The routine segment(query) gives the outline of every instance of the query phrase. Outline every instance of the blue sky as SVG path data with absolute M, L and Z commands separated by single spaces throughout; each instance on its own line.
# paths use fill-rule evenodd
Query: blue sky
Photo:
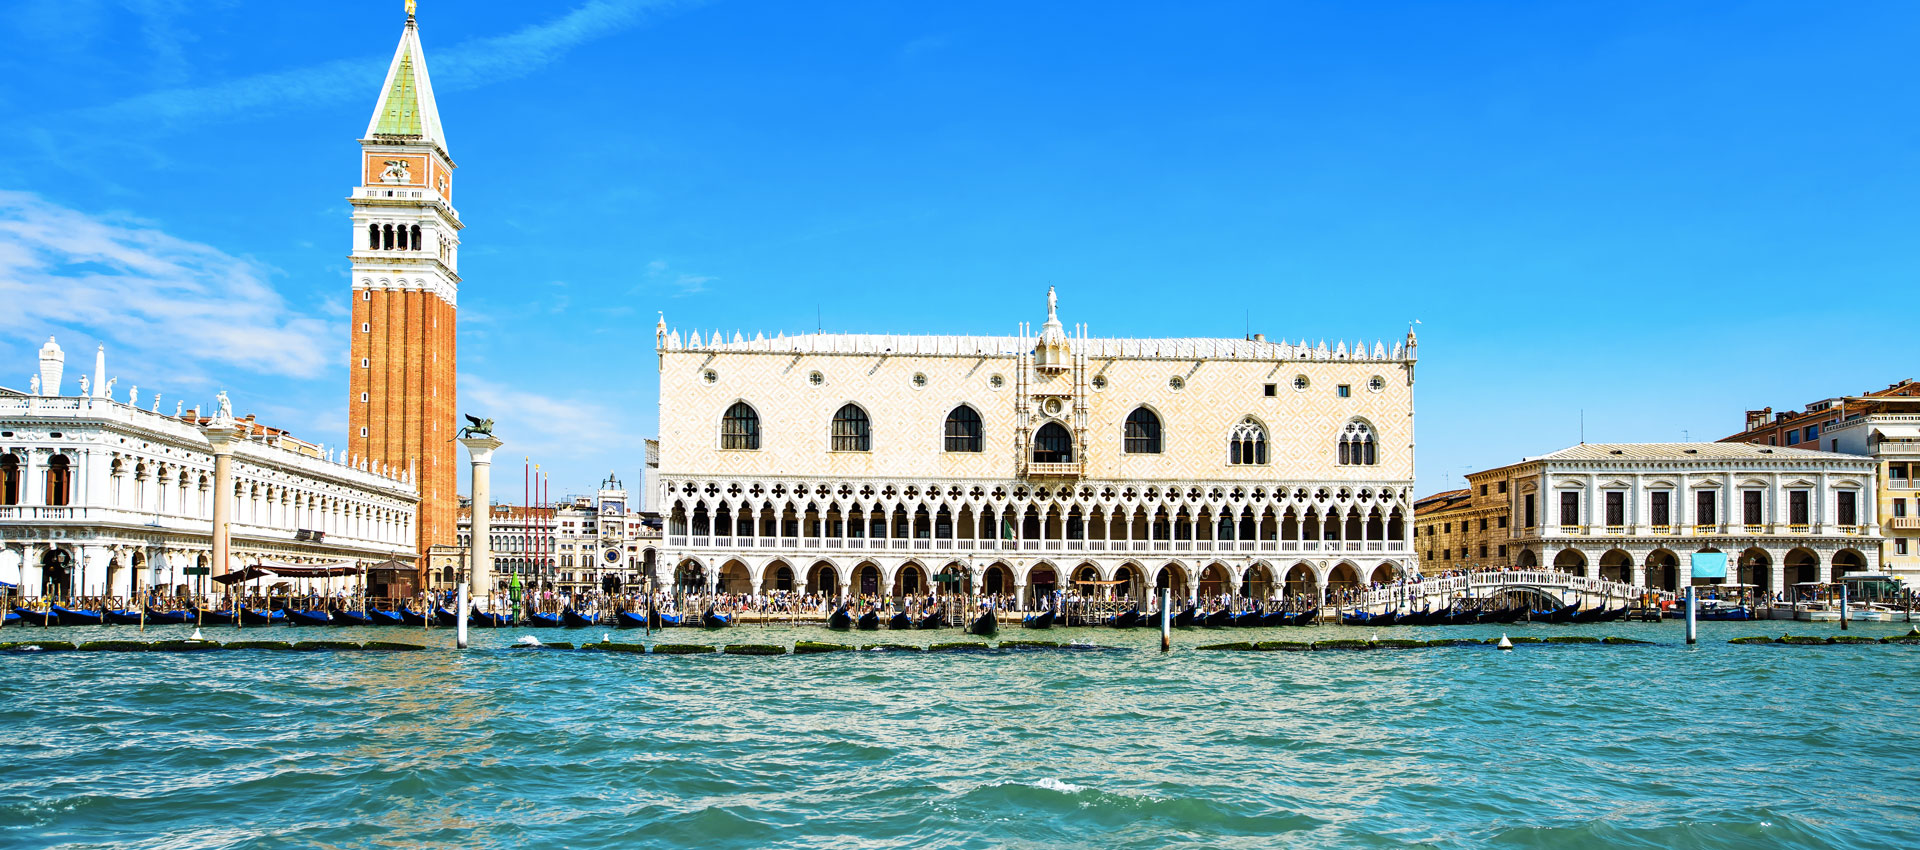
M 421 0 L 420 25 L 457 174 L 462 234 L 461 407 L 496 416 L 513 454 L 533 454 L 554 472 L 554 492 L 589 490 L 609 468 L 631 481 L 657 418 L 653 322 L 727 331 L 829 331 L 999 333 L 1044 317 L 1044 288 L 1060 287 L 1063 318 L 1101 335 L 1395 339 L 1419 318 L 1418 473 L 1422 493 L 1454 485 L 1460 473 L 1575 443 L 1582 412 L 1588 441 L 1712 439 L 1738 429 L 1745 407 L 1788 406 L 1913 378 L 1916 193 L 1915 5 L 1898 3 L 859 3 Z M 344 435 L 348 204 L 358 145 L 403 21 L 400 0 L 275 3 L 208 0 L 15 0 L 0 11 L 0 256 L 0 385 L 23 386 L 40 342 L 56 333 L 75 364 L 104 341 L 120 385 L 206 403 L 224 386 L 240 408 L 327 444 Z

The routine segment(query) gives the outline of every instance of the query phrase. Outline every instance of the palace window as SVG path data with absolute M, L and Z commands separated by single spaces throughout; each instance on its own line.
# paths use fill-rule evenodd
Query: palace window
M 751 406 L 744 402 L 736 402 L 728 408 L 723 416 L 721 438 L 721 449 L 756 450 L 760 447 L 760 425 L 757 413 Z
M 1759 491 L 1743 491 L 1743 521 L 1746 526 L 1757 526 L 1763 524 L 1763 494 Z
M 1795 490 L 1789 492 L 1789 501 L 1790 525 L 1809 525 L 1809 500 L 1808 491 L 1802 490 Z
M 1337 396 L 1341 398 L 1347 398 L 1351 397 L 1351 385 L 1347 384 L 1341 384 L 1337 386 Z
M 1267 443 L 1266 434 L 1263 427 L 1251 417 L 1247 417 L 1239 424 L 1235 426 L 1230 435 L 1229 463 L 1233 465 L 1263 465 L 1267 463 Z
M 63 455 L 54 455 L 49 461 L 46 477 L 45 505 L 52 507 L 67 507 L 71 501 L 72 472 L 68 458 Z
M 1125 453 L 1134 454 L 1159 454 L 1162 450 L 1161 422 L 1155 413 L 1144 407 L 1135 409 L 1126 419 L 1123 448 Z
M 1358 420 L 1349 422 L 1342 431 L 1338 443 L 1338 465 L 1374 465 L 1378 462 L 1375 438 L 1367 424 Z
M 1524 520 L 1523 527 L 1528 528 L 1536 527 L 1535 494 L 1526 494 L 1523 498 L 1523 510 Z
M 1714 491 L 1708 490 L 1696 491 L 1695 524 L 1704 526 L 1717 524 L 1716 514 L 1717 500 Z
M 963 405 L 953 409 L 945 420 L 944 439 L 944 447 L 946 452 L 964 452 L 977 453 L 983 451 L 983 430 L 981 418 L 973 408 Z
M 1651 525 L 1658 527 L 1663 527 L 1671 525 L 1670 493 L 1663 491 L 1655 491 L 1650 494 Z
M 1625 493 L 1621 491 L 1610 491 L 1605 494 L 1605 525 L 1616 527 L 1625 525 L 1625 510 L 1624 499 Z
M 1838 491 L 1836 495 L 1836 517 L 1838 525 L 1847 526 L 1858 525 L 1857 506 L 1857 494 L 1852 491 Z
M 0 505 L 13 506 L 21 503 L 21 466 L 19 458 L 12 453 L 0 456 Z
M 1066 428 L 1057 422 L 1048 422 L 1035 433 L 1033 461 L 1037 463 L 1073 463 L 1073 440 Z
M 1579 506 L 1579 494 L 1574 492 L 1562 492 L 1560 496 L 1560 526 L 1575 526 L 1580 525 Z
M 870 451 L 870 423 L 866 412 L 855 404 L 849 403 L 838 410 L 832 420 L 831 445 L 832 451 L 852 451 L 861 452 Z

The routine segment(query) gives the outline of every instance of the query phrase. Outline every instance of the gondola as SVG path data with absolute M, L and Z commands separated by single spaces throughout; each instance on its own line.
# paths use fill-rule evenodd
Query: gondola
M 135 610 L 108 610 L 103 612 L 105 623 L 112 625 L 140 625 L 142 621 L 142 612 Z
M 577 612 L 570 607 L 562 611 L 562 622 L 566 628 L 581 628 L 594 626 L 600 624 L 600 617 L 597 613 L 591 612 L 584 614 Z
M 1023 618 L 1023 627 L 1030 629 L 1049 629 L 1054 625 L 1055 617 L 1054 612 L 1050 609 Z
M 1195 606 L 1190 606 L 1175 615 L 1173 625 L 1178 628 L 1191 628 L 1195 626 L 1197 620 L 1200 616 Z
M 1576 612 L 1571 621 L 1578 624 L 1596 623 L 1604 621 L 1611 612 L 1608 608 L 1600 607 Z
M 1462 608 L 1454 608 L 1445 612 L 1440 624 L 1447 625 L 1472 625 L 1480 621 L 1479 613 L 1476 609 Z
M 191 624 L 195 622 L 194 612 L 190 610 L 165 610 L 148 606 L 147 611 L 147 624 L 152 625 L 180 625 Z
M 1319 613 L 1318 607 L 1288 615 L 1286 626 L 1307 626 L 1313 624 Z
M 1580 610 L 1580 604 L 1576 602 L 1548 613 L 1545 621 L 1551 624 L 1561 624 L 1570 623 Z
M 1142 618 L 1140 610 L 1136 607 L 1114 615 L 1108 620 L 1107 625 L 1114 628 L 1125 629 L 1135 628 L 1140 622 Z
M 914 624 L 912 618 L 903 611 L 895 613 L 890 619 L 888 623 L 889 630 L 909 630 L 913 628 Z
M 374 624 L 373 618 L 365 611 L 349 609 L 343 609 L 332 613 L 332 624 L 336 626 L 365 626 Z
M 1343 625 L 1353 626 L 1372 625 L 1377 625 L 1379 620 L 1383 615 L 1375 614 L 1361 610 L 1355 610 L 1341 615 L 1341 621 Z
M 373 625 L 390 626 L 407 625 L 404 615 L 398 612 L 370 607 L 365 610 L 367 616 Z
M 618 628 L 625 629 L 643 629 L 649 626 L 647 614 L 643 612 L 621 611 L 616 614 L 614 625 Z
M 449 628 L 457 626 L 459 622 L 459 615 L 443 605 L 436 605 L 434 614 L 436 626 Z
M 916 627 L 920 629 L 939 629 L 946 628 L 948 624 L 944 616 L 943 610 L 937 608 L 921 618 Z
M 869 610 L 858 618 L 856 628 L 861 631 L 879 631 L 881 624 L 877 611 Z
M 1482 623 L 1498 623 L 1502 624 L 1517 622 L 1525 612 L 1525 609 L 1514 607 L 1507 607 L 1483 612 Z
M 334 619 L 326 610 L 305 610 L 287 609 L 285 613 L 288 620 L 292 625 L 313 626 L 322 626 L 331 625 Z
M 9 625 L 15 625 L 22 622 L 21 615 L 10 610 L 0 613 L 0 624 Z
M 58 615 L 50 611 L 38 611 L 16 606 L 12 610 L 24 622 L 31 625 L 46 626 L 60 625 Z
M 683 617 L 678 614 L 665 612 L 655 608 L 651 614 L 653 628 L 658 629 L 669 627 L 678 627 L 684 625 Z
M 733 622 L 733 617 L 719 613 L 710 605 L 702 614 L 701 622 L 704 628 L 715 629 L 729 627 Z
M 424 626 L 428 623 L 426 615 L 418 613 L 407 607 L 402 607 L 398 613 L 404 625 L 411 626 Z
M 1220 609 L 1204 616 L 1203 624 L 1208 628 L 1223 628 L 1232 625 L 1234 615 L 1226 609 Z
M 847 605 L 842 605 L 829 616 L 827 626 L 830 630 L 839 631 L 849 631 L 854 624 Z
M 1399 624 L 1407 626 L 1421 626 L 1434 625 L 1440 613 L 1427 610 L 1417 612 L 1409 611 L 1399 614 Z
M 1607 613 L 1600 621 L 1603 622 L 1612 622 L 1624 619 L 1631 610 L 1631 606 L 1624 605 Z M 1737 619 L 1753 619 L 1752 610 L 1744 608 L 1740 609 L 1745 616 Z
M 277 610 L 269 611 L 258 609 L 243 608 L 240 613 L 243 625 L 260 626 L 282 625 L 287 623 L 287 618 L 284 612 Z
M 1234 616 L 1232 622 L 1235 627 L 1249 628 L 1265 626 L 1265 615 L 1257 604 L 1253 609 Z
M 234 625 L 237 620 L 232 610 L 226 609 L 198 609 L 196 621 L 209 625 Z
M 559 628 L 564 625 L 561 616 L 556 614 L 536 611 L 528 613 L 525 619 L 525 626 L 541 628 Z
M 997 618 L 992 610 L 985 611 L 968 626 L 968 632 L 976 636 L 991 637 L 997 634 L 998 626 Z
M 512 618 L 510 614 L 481 611 L 475 608 L 470 611 L 469 626 L 488 628 L 504 628 L 512 625 Z
M 104 624 L 104 617 L 100 612 L 71 609 L 54 603 L 49 609 L 56 615 L 59 625 L 72 626 L 79 626 L 100 625 Z

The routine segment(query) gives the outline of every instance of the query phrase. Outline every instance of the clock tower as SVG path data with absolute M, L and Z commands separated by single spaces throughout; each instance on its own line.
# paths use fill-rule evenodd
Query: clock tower
M 348 451 L 353 463 L 408 472 L 419 491 L 416 550 L 423 562 L 430 546 L 454 543 L 458 496 L 455 446 L 456 388 L 456 316 L 460 219 L 451 202 L 454 164 L 447 149 L 410 0 L 405 25 L 361 145 L 358 185 L 352 190 L 352 311 Z

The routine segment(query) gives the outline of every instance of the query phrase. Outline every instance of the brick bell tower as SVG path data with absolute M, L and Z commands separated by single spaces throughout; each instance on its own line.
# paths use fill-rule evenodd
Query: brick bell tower
M 353 191 L 352 311 L 348 451 L 354 461 L 411 471 L 421 499 L 416 527 L 419 564 L 424 564 L 429 546 L 454 543 L 457 502 L 456 411 L 456 315 L 460 219 L 451 203 L 452 161 L 448 155 L 414 15 L 414 2 L 408 0 L 406 24 L 363 139 L 359 184 Z

